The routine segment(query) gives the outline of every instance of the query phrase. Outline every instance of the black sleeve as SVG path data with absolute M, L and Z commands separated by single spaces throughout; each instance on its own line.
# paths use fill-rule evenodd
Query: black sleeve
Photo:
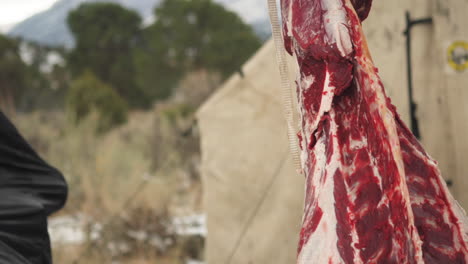
M 20 134 L 9 120 L 0 111 L 0 264 L 14 264 L 18 263 L 45 264 L 52 263 L 49 236 L 47 230 L 47 217 L 64 206 L 67 196 L 67 184 L 62 174 L 42 160 Z

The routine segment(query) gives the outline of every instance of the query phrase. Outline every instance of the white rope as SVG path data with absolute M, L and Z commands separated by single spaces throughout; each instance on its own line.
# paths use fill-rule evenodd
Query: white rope
M 300 150 L 298 145 L 297 132 L 294 128 L 294 114 L 293 93 L 289 78 L 289 71 L 286 60 L 284 49 L 283 37 L 281 27 L 278 16 L 278 10 L 276 0 L 267 0 L 268 2 L 269 15 L 276 52 L 277 63 L 278 63 L 281 80 L 281 85 L 283 101 L 283 109 L 287 125 L 287 131 L 289 142 L 289 147 L 295 167 L 300 172 L 302 172 L 300 157 Z

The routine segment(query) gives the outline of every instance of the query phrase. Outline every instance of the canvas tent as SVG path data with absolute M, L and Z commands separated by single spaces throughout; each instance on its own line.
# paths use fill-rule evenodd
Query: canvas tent
M 288 146 L 285 136 L 284 120 L 282 114 L 277 67 L 273 54 L 274 47 L 272 42 L 268 42 L 243 68 L 244 75 L 235 74 L 223 86 L 198 112 L 198 117 L 202 135 L 204 200 L 208 219 L 207 257 L 209 263 L 232 263 L 286 263 L 291 261 L 291 252 L 294 252 L 300 226 L 303 178 L 295 172 L 289 157 Z
M 199 110 L 198 117 L 202 141 L 202 177 L 204 188 L 204 204 L 207 215 L 208 234 L 206 248 L 206 259 L 208 264 L 228 263 L 294 263 L 303 202 L 303 176 L 297 174 L 289 157 L 285 123 L 281 109 L 280 82 L 273 44 L 270 40 L 242 68 L 243 75 L 236 73 Z M 439 162 L 443 175 L 454 183 L 451 190 L 464 207 L 468 209 L 468 194 L 465 190 L 468 183 L 468 141 L 463 139 L 468 132 L 468 70 L 456 71 L 448 64 L 448 50 L 454 42 L 468 41 L 468 28 L 461 26 L 468 11 L 468 2 L 461 0 L 397 0 L 393 1 L 375 1 L 369 18 L 363 25 L 368 38 L 370 50 L 379 69 L 386 90 L 405 122 L 409 122 L 409 109 L 405 41 L 405 11 L 409 10 L 413 18 L 433 18 L 434 24 L 416 26 L 412 31 L 413 51 L 414 93 L 423 145 Z M 295 72 L 291 69 L 291 82 L 295 79 Z M 290 68 L 294 69 L 294 63 L 290 62 Z

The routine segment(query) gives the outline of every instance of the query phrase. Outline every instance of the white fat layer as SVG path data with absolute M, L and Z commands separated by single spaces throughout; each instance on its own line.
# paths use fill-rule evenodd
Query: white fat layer
M 301 89 L 304 91 L 308 90 L 314 82 L 315 80 L 315 76 L 311 75 L 303 77 L 300 82 L 301 84 Z
M 362 93 L 371 94 L 375 94 L 375 99 L 376 101 L 369 104 L 372 115 L 380 116 L 381 119 L 386 131 L 391 153 L 397 167 L 399 177 L 401 177 L 400 184 L 395 189 L 396 192 L 400 192 L 405 202 L 406 212 L 408 219 L 410 241 L 413 241 L 414 250 L 416 263 L 420 264 L 424 263 L 422 256 L 422 241 L 414 224 L 414 216 L 411 207 L 409 192 L 406 184 L 405 173 L 399 138 L 396 127 L 395 117 L 392 111 L 387 107 L 377 107 L 387 105 L 385 93 L 378 76 L 367 60 L 360 58 L 357 64 L 358 78 L 365 82 L 364 87 L 357 87 L 360 89 L 364 89 Z M 361 76 L 366 76 L 360 72 L 367 72 L 370 79 L 363 80 Z M 394 244 L 395 248 L 394 252 L 398 251 L 399 246 Z
M 368 143 L 367 138 L 366 139 L 365 137 L 358 140 L 354 139 L 351 139 L 350 142 L 349 148 L 352 150 L 357 150 L 362 149 L 367 147 Z
M 335 87 L 330 85 L 330 75 L 327 68 L 326 71 L 326 78 L 325 78 L 323 94 L 322 94 L 320 107 L 319 111 L 314 115 L 314 119 L 312 122 L 308 122 L 305 109 L 300 109 L 301 113 L 302 119 L 305 124 L 302 131 L 303 139 L 301 158 L 302 166 L 304 168 L 306 168 L 308 157 L 308 145 L 311 139 L 313 133 L 315 132 L 322 117 L 325 113 L 329 112 L 332 106 L 332 103 L 334 96 Z M 299 82 L 301 85 L 301 91 L 299 91 L 300 102 L 303 107 L 304 104 L 303 91 L 310 89 L 311 85 L 315 82 L 315 77 L 311 75 L 312 76 L 306 76 L 302 78 L 303 81 Z
M 348 20 L 346 11 L 343 5 L 342 0 L 322 0 L 321 2 L 324 13 L 323 18 L 326 32 L 329 44 L 337 43 L 336 44 L 342 56 L 345 57 L 351 54 L 353 50 L 353 48 L 348 28 Z
M 326 146 L 325 135 L 319 138 L 313 151 L 317 161 L 312 174 L 308 175 L 308 181 L 312 181 L 313 185 L 316 189 L 314 200 L 324 213 L 320 222 L 315 232 L 311 235 L 299 254 L 298 259 L 298 264 L 314 264 L 331 263 L 343 263 L 337 247 L 338 238 L 336 233 L 337 219 L 335 213 L 334 182 L 333 176 L 339 167 L 341 158 L 338 151 L 334 152 L 329 163 L 326 163 Z M 337 126 L 335 122 L 331 122 L 330 132 L 331 134 L 330 141 L 331 139 L 336 150 L 338 146 L 338 140 L 336 136 Z M 310 215 L 305 218 L 311 220 L 312 214 L 309 210 Z M 322 177 L 327 177 L 324 181 Z
M 354 257 L 353 262 L 355 264 L 363 264 L 363 260 L 361 258 L 359 253 L 360 249 L 355 246 L 359 244 L 359 237 L 357 233 L 357 229 L 352 227 L 350 233 L 352 241 L 350 246 L 353 250 Z M 349 148 L 355 150 L 366 148 L 368 144 L 367 138 L 362 138 L 358 140 L 351 138 Z M 353 203 L 357 197 L 356 193 L 356 189 L 351 190 L 359 185 L 350 186 L 345 182 L 346 191 L 348 194 L 349 202 Z M 355 170 L 354 161 L 351 166 L 345 167 L 341 158 L 340 160 L 341 168 L 344 175 L 351 174 L 350 172 Z M 336 131 L 338 126 L 336 122 L 335 116 L 335 112 L 333 109 L 331 112 L 332 122 L 331 127 L 332 131 Z M 347 211 L 350 218 L 350 223 L 355 223 L 356 215 L 355 213 L 351 212 L 349 207 L 347 207 Z M 337 152 L 339 148 L 337 141 L 337 137 L 333 137 L 334 141 L 334 148 Z
M 437 173 L 438 179 L 430 179 L 429 183 L 434 186 L 438 194 L 443 193 L 447 194 L 447 199 L 449 204 L 449 208 L 451 209 L 457 220 L 453 222 L 448 210 L 445 210 L 443 216 L 444 222 L 452 226 L 453 225 L 456 229 L 460 230 L 460 234 L 452 228 L 454 234 L 453 239 L 456 251 L 466 251 L 465 246 L 468 242 L 468 236 L 467 232 L 468 228 L 468 219 L 465 211 L 453 197 L 444 181 L 435 161 L 425 153 L 423 153 L 413 146 L 410 143 L 412 154 L 416 157 L 424 160 L 424 162 L 434 169 Z M 412 202 L 414 204 L 420 205 L 424 203 L 430 203 L 431 205 L 435 205 L 437 201 L 423 197 L 415 197 Z M 412 180 L 419 181 L 420 177 L 412 177 Z M 468 262 L 468 256 L 464 259 Z M 425 185 L 429 182 L 424 181 Z
M 312 132 L 313 130 L 314 132 L 317 128 L 323 115 L 331 110 L 334 96 L 334 92 L 336 88 L 330 84 L 330 74 L 327 67 L 326 72 L 326 76 L 324 84 L 324 87 L 321 99 L 321 103 L 319 111 L 315 119 L 311 125 Z
M 382 175 L 380 174 L 378 166 L 375 158 L 371 156 L 371 166 L 373 173 L 376 178 L 381 190 L 383 190 Z
M 286 22 L 288 30 L 288 35 L 289 37 L 293 37 L 292 32 L 293 27 L 292 26 L 292 18 L 293 14 L 292 13 L 292 8 L 293 10 L 292 5 L 293 1 L 289 1 L 288 20 Z
M 371 109 L 373 115 L 380 117 L 384 125 L 389 143 L 391 153 L 397 166 L 399 176 L 401 179 L 400 184 L 395 191 L 400 191 L 404 201 L 405 201 L 406 213 L 408 218 L 409 230 L 409 239 L 412 243 L 414 248 L 414 258 L 417 264 L 421 264 L 425 263 L 422 257 L 422 242 L 415 226 L 414 225 L 414 216 L 411 207 L 409 192 L 406 184 L 405 173 L 399 138 L 397 131 L 397 127 L 394 114 L 387 106 L 387 98 L 383 87 L 373 65 L 371 58 L 367 56 L 361 56 L 356 58 L 357 59 L 356 68 L 357 73 L 356 77 L 361 80 L 356 83 L 367 82 L 363 87 L 358 87 L 358 89 L 363 89 L 362 94 L 369 95 L 375 95 L 375 105 L 380 106 L 375 109 Z M 355 30 L 358 34 L 363 35 L 361 25 L 355 24 Z M 352 4 L 349 0 L 345 0 L 345 4 L 350 10 L 354 10 Z M 368 50 L 365 46 L 365 37 L 359 44 L 363 50 Z M 349 14 L 357 19 L 357 15 L 355 12 Z M 369 77 L 364 80 L 364 76 L 371 76 Z M 371 102 L 369 106 L 373 106 Z
M 326 112 L 334 113 L 330 110 L 332 97 L 326 100 L 322 95 L 322 103 L 319 113 L 314 114 L 315 120 L 308 119 L 304 108 L 300 109 L 302 120 L 303 149 L 301 156 L 304 169 L 313 165 L 315 171 L 306 171 L 308 177 L 313 177 L 314 181 L 312 187 L 321 190 L 316 196 L 317 205 L 321 207 L 324 212 L 323 218 L 316 231 L 305 244 L 303 250 L 299 253 L 298 263 L 326 263 L 330 260 L 334 263 L 342 263 L 336 248 L 336 221 L 333 192 L 334 184 L 333 173 L 340 166 L 337 151 L 333 154 L 330 163 L 321 169 L 316 169 L 325 161 L 321 160 L 312 165 L 306 166 L 308 159 L 308 142 L 322 115 Z M 404 167 L 394 115 L 386 106 L 386 99 L 385 94 L 376 74 L 373 69 L 372 59 L 365 57 L 357 58 L 359 70 L 368 73 L 371 79 L 360 80 L 366 82 L 363 93 L 376 94 L 376 104 L 370 104 L 373 115 L 379 115 L 385 127 L 390 144 L 391 152 L 397 165 L 400 176 L 404 178 Z M 352 50 L 352 45 L 346 18 L 341 0 L 321 0 L 324 12 L 324 22 L 329 44 L 336 43 L 341 55 L 345 56 L 350 54 Z M 407 201 L 408 216 L 410 225 L 410 240 L 415 248 L 415 257 L 418 264 L 424 263 L 422 257 L 421 242 L 414 226 L 414 218 L 411 209 L 409 193 L 404 179 L 396 191 L 401 192 L 405 201 Z M 447 194 L 452 208 L 458 219 L 457 225 L 462 232 L 462 237 L 458 237 L 458 232 L 453 233 L 459 238 L 454 240 L 468 242 L 467 233 L 468 225 L 466 215 L 464 211 L 453 198 L 450 194 Z M 318 141 L 314 150 L 314 156 L 325 158 L 325 145 L 323 138 Z M 318 182 L 323 175 L 325 169 L 328 176 L 325 182 Z M 303 107 L 303 95 L 299 92 L 299 101 Z M 445 184 L 441 184 L 444 193 L 449 193 Z M 292 16 L 290 12 L 288 25 L 291 29 Z M 337 137 L 331 137 L 333 144 L 337 144 Z M 345 4 L 352 9 L 350 1 L 346 0 Z M 361 30 L 359 25 L 355 25 L 357 33 Z M 430 157 L 424 159 L 432 165 Z M 448 212 L 444 213 L 444 221 L 448 216 Z M 460 249 L 465 246 L 457 242 Z M 329 89 L 329 81 L 324 89 Z M 353 241 L 357 239 L 357 235 L 353 235 Z M 306 208 L 310 209 L 312 205 L 308 204 Z M 324 111 L 326 106 L 330 106 L 327 111 Z M 418 154 L 424 155 L 418 151 L 414 150 Z M 323 104 L 328 100 L 330 104 Z M 336 123 L 332 122 L 335 127 L 336 134 Z M 375 174 L 380 178 L 382 175 Z M 435 162 L 433 166 L 437 169 Z M 442 179 L 439 172 L 440 181 Z
M 308 144 L 310 137 L 309 138 L 306 136 L 311 134 L 307 132 L 305 123 L 307 118 L 306 115 L 306 111 L 303 106 L 304 104 L 304 99 L 301 85 L 300 88 L 297 94 L 298 94 L 298 99 L 299 103 L 298 106 L 301 119 L 303 123 L 300 127 L 301 127 L 302 140 L 301 143 L 301 149 L 302 149 L 300 157 L 301 159 L 301 163 L 303 170 L 308 167 L 307 166 L 307 162 L 309 157 L 308 154 Z M 299 84 L 302 82 L 298 81 L 296 82 Z

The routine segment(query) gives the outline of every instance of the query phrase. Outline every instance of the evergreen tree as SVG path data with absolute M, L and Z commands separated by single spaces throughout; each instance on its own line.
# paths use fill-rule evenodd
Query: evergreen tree
M 119 5 L 111 3 L 84 3 L 74 10 L 70 12 L 67 21 L 76 42 L 76 46 L 69 56 L 69 64 L 73 74 L 76 77 L 81 75 L 87 68 L 100 79 L 114 87 L 120 96 L 122 96 L 131 106 L 136 107 L 148 104 L 147 97 L 140 88 L 136 85 L 135 78 L 135 69 L 133 61 L 133 52 L 138 42 L 140 33 L 141 19 L 138 14 Z
M 81 76 L 72 82 L 67 98 L 67 109 L 73 120 L 78 123 L 92 112 L 96 112 L 99 116 L 99 121 L 98 132 L 104 132 L 115 126 L 125 123 L 127 120 L 127 112 L 128 108 L 127 104 L 116 92 L 114 88 L 98 79 L 92 72 L 86 70 Z
M 163 0 L 155 10 L 156 22 L 144 31 L 144 45 L 141 50 L 137 52 L 136 59 L 138 67 L 138 81 L 145 90 L 151 90 L 155 91 L 154 97 L 167 97 L 181 76 L 188 72 L 203 69 L 221 73 L 224 78 L 240 69 L 241 65 L 260 47 L 261 42 L 249 25 L 245 24 L 237 14 L 227 10 L 221 5 L 208 0 Z

